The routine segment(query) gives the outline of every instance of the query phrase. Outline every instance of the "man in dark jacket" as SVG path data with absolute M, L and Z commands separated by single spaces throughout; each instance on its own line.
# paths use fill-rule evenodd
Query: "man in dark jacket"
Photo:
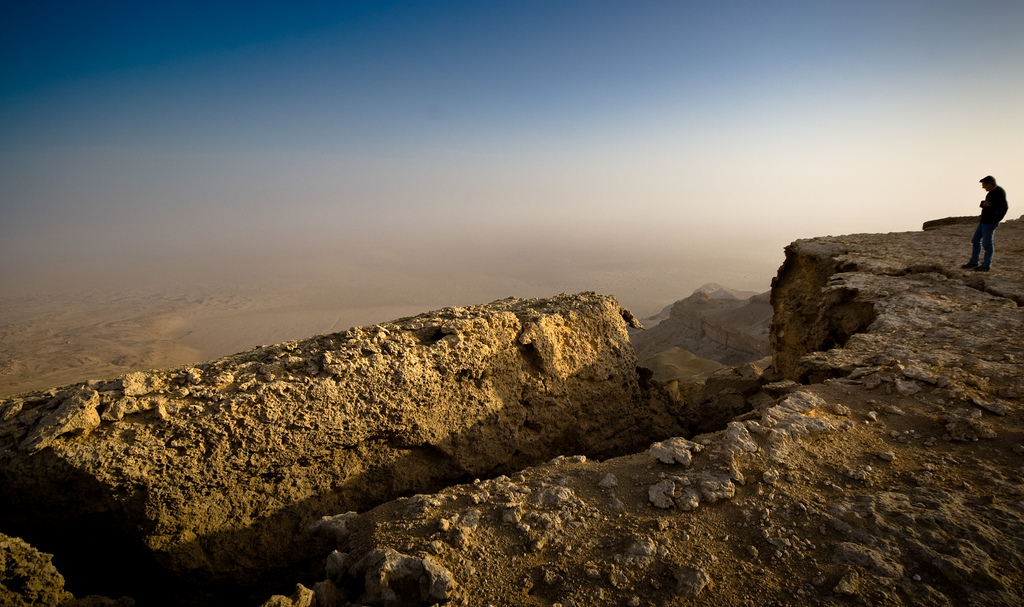
M 997 186 L 994 177 L 987 176 L 980 180 L 983 188 L 988 192 L 986 198 L 980 204 L 982 210 L 979 223 L 972 239 L 973 250 L 970 261 L 961 267 L 965 269 L 974 269 L 974 271 L 989 271 L 994 251 L 993 238 L 994 231 L 1007 212 L 1008 208 L 1006 194 L 1002 187 Z M 980 251 L 984 248 L 984 257 L 980 265 L 978 264 Z

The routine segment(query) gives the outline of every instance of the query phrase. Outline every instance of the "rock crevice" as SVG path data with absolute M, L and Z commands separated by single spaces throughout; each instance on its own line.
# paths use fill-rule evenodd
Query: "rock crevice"
M 362 510 L 401 495 L 434 490 L 450 483 L 512 471 L 545 460 L 566 449 L 602 458 L 643 448 L 650 440 L 684 432 L 666 403 L 659 411 L 638 384 L 635 357 L 625 329 L 628 316 L 612 298 L 582 293 L 543 300 L 505 300 L 485 306 L 447 309 L 383 324 L 250 351 L 194 367 L 131 374 L 114 381 L 92 382 L 0 401 L 0 526 L 58 554 L 77 554 L 72 546 L 87 528 L 117 544 L 123 561 L 104 565 L 137 572 L 139 578 L 167 577 L 182 594 L 155 596 L 145 583 L 130 591 L 149 600 L 204 602 L 211 588 L 259 593 L 270 572 L 302 574 L 318 544 L 299 531 L 312 518 L 337 511 Z M 100 579 L 83 554 L 61 570 L 73 585 Z M 100 583 L 89 592 L 107 591 Z

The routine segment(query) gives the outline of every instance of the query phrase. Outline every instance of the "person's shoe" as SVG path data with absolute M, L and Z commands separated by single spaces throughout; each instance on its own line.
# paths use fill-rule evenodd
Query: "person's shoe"
M 974 271 L 979 272 L 988 272 L 990 271 L 990 267 L 986 266 L 979 266 L 974 268 Z
M 960 267 L 963 269 L 970 269 L 979 267 L 977 263 L 967 263 L 963 265 Z

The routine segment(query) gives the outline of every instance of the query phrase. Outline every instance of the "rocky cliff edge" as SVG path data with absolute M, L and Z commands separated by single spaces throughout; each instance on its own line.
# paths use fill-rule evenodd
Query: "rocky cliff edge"
M 1024 603 L 1024 352 L 1024 279 L 1024 223 L 1010 220 L 998 229 L 995 271 L 986 275 L 960 270 L 973 226 L 947 225 L 924 232 L 820 238 L 792 243 L 773 286 L 775 361 L 784 378 L 761 372 L 760 392 L 746 398 L 752 409 L 731 419 L 723 430 L 655 442 L 645 452 L 598 462 L 569 452 L 540 467 L 390 502 L 366 513 L 339 513 L 311 525 L 310 532 L 334 543 L 336 549 L 325 561 L 325 577 L 268 600 L 267 606 L 418 605 L 843 605 L 1018 605 Z
M 542 300 L 504 300 L 484 306 L 452 308 L 379 325 L 254 350 L 193 367 L 130 374 L 116 380 L 91 382 L 0 400 L 0 529 L 57 555 L 56 562 L 75 592 L 131 596 L 143 604 L 249 604 L 269 594 L 282 579 L 303 578 L 321 570 L 325 541 L 304 531 L 311 520 L 326 514 L 366 509 L 399 496 L 438 490 L 449 484 L 512 472 L 546 460 L 562 450 L 599 457 L 634 452 L 656 439 L 686 432 L 667 409 L 654 409 L 638 381 L 635 357 L 625 329 L 632 317 L 610 297 L 579 293 Z

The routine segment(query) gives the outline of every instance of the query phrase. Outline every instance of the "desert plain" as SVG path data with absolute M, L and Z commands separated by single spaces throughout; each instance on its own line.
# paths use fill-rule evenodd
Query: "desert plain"
M 424 242 L 368 244 L 365 239 L 356 244 L 332 246 L 291 244 L 228 254 L 223 251 L 163 251 L 147 256 L 127 255 L 40 258 L 12 251 L 0 272 L 0 397 L 74 382 L 210 360 L 256 347 L 364 326 L 453 305 L 474 305 L 509 297 L 541 297 L 589 290 L 613 294 L 638 317 L 650 317 L 705 283 L 716 281 L 734 288 L 763 292 L 782 259 L 781 249 L 764 256 L 753 250 L 744 258 L 711 263 L 706 251 L 693 250 L 683 261 L 677 256 L 690 249 L 629 252 L 603 242 L 537 247 L 533 244 L 488 246 L 467 240 L 456 246 Z

